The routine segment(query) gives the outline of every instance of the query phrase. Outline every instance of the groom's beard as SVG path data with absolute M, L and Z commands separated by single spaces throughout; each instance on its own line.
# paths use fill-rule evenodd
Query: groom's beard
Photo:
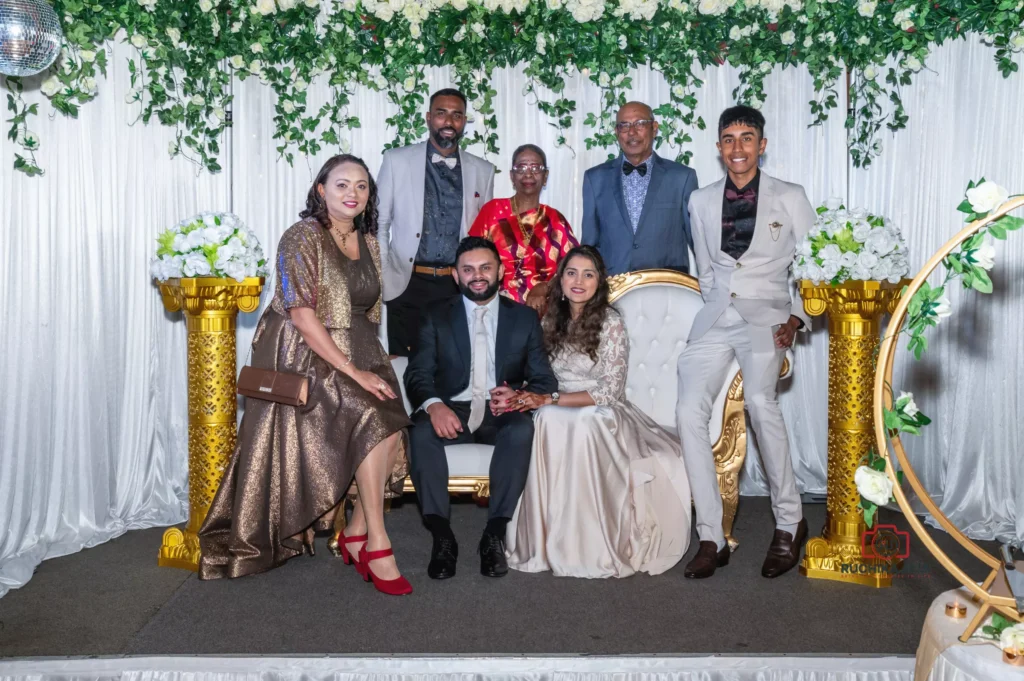
M 461 135 L 453 128 L 449 126 L 431 132 L 431 138 L 437 148 L 441 150 L 446 150 L 458 144 L 458 142 L 461 138 Z M 440 133 L 446 130 L 451 131 L 454 135 L 449 138 L 442 137 Z
M 488 300 L 494 296 L 498 291 L 500 284 L 497 280 L 489 285 L 487 288 L 480 292 L 473 291 L 468 285 L 485 280 L 474 280 L 463 284 L 460 280 L 459 287 L 462 294 L 468 299 L 474 302 L 480 302 Z

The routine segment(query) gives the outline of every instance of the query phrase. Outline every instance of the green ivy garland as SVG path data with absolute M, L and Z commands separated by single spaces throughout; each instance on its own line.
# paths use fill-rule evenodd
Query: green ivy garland
M 219 171 L 219 139 L 230 122 L 230 79 L 254 77 L 273 88 L 276 95 L 275 138 L 285 159 L 344 144 L 344 131 L 361 125 L 348 109 L 356 85 L 387 92 L 395 111 L 386 121 L 395 131 L 389 147 L 407 144 L 424 137 L 425 66 L 451 65 L 456 85 L 469 95 L 476 120 L 466 143 L 482 143 L 489 154 L 499 151 L 490 76 L 495 69 L 523 64 L 527 78 L 526 94 L 551 120 L 563 145 L 577 105 L 564 95 L 565 78 L 578 71 L 602 89 L 602 110 L 585 114 L 588 148 L 613 148 L 613 116 L 630 85 L 629 70 L 645 64 L 663 74 L 670 87 L 669 100 L 655 109 L 661 123 L 660 143 L 675 147 L 682 161 L 690 160 L 691 129 L 706 126 L 695 110 L 700 84 L 695 69 L 728 62 L 739 69 L 741 84 L 733 94 L 736 99 L 759 107 L 766 98 L 764 79 L 776 66 L 807 66 L 818 95 L 809 104 L 816 125 L 824 121 L 838 105 L 843 76 L 849 70 L 850 107 L 845 122 L 853 164 L 865 168 L 880 151 L 882 129 L 900 130 L 907 122 L 899 91 L 924 64 L 931 46 L 974 33 L 995 46 L 998 67 L 1005 77 L 1019 69 L 1013 54 L 1024 49 L 1024 0 L 956 0 L 937 2 L 854 0 L 543 0 L 332 0 L 328 9 L 317 0 L 53 0 L 66 37 L 66 48 L 41 85 L 58 112 L 75 118 L 79 107 L 96 97 L 98 74 L 106 74 L 106 42 L 126 38 L 135 48 L 128 101 L 139 105 L 139 119 L 147 123 L 154 118 L 178 131 L 170 153 L 183 154 L 213 172 Z M 30 175 L 42 174 L 33 154 L 41 143 L 28 124 L 38 107 L 24 104 L 20 79 L 8 78 L 9 135 L 20 147 L 14 167 Z M 313 110 L 307 105 L 306 88 L 316 77 L 326 78 L 332 91 L 326 104 Z

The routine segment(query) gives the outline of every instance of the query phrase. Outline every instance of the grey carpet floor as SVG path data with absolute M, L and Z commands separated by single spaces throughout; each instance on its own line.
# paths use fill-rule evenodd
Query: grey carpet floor
M 453 507 L 453 526 L 460 541 L 459 574 L 441 583 L 425 576 L 431 542 L 411 498 L 393 509 L 387 520 L 399 565 L 415 587 L 415 594 L 402 598 L 382 596 L 327 551 L 319 539 L 315 558 L 298 557 L 277 570 L 243 579 L 199 582 L 192 573 L 155 566 L 162 529 L 134 531 L 103 545 L 41 564 L 30 583 L 0 599 L 0 657 L 171 654 L 711 654 L 914 654 L 926 610 L 936 595 L 957 585 L 913 537 L 902 578 L 885 590 L 804 578 L 795 570 L 775 580 L 763 579 L 759 571 L 773 528 L 767 498 L 742 498 L 735 533 L 741 544 L 729 565 L 709 580 L 694 581 L 683 578 L 684 561 L 662 576 L 638 575 L 622 580 L 587 580 L 511 572 L 504 580 L 481 577 L 475 547 L 487 512 L 471 502 Z M 825 505 L 804 506 L 812 532 L 823 524 Z M 943 546 L 957 548 L 947 535 L 935 533 Z M 884 514 L 883 520 L 905 525 L 900 515 Z

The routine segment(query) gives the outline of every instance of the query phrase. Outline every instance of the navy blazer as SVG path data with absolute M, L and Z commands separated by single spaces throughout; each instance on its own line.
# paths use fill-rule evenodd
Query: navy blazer
M 438 398 L 446 403 L 469 386 L 472 368 L 470 330 L 461 294 L 437 304 L 425 313 L 420 329 L 418 346 L 410 360 L 404 376 L 407 395 L 414 409 L 430 398 Z M 532 392 L 546 395 L 557 390 L 557 381 L 550 366 L 543 342 L 543 336 L 537 313 L 531 308 L 500 296 L 495 349 L 495 375 L 498 386 L 506 384 L 514 389 L 526 388 Z
M 623 155 L 585 171 L 583 187 L 582 243 L 597 246 L 611 275 L 644 269 L 665 268 L 689 273 L 688 248 L 692 246 L 688 206 L 690 194 L 698 187 L 697 176 L 692 168 L 652 154 L 652 175 L 635 235 L 625 205 L 622 183 Z

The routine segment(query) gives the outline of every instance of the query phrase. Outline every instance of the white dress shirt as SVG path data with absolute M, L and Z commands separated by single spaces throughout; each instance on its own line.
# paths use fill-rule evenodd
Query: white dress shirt
M 495 295 L 485 306 L 488 311 L 484 316 L 484 321 L 487 338 L 487 351 L 488 349 L 486 383 L 488 391 L 496 386 L 495 361 L 495 350 L 499 310 L 499 295 Z M 472 355 L 474 327 L 476 312 L 479 304 L 462 295 L 469 332 L 471 356 L 468 360 L 468 366 L 473 367 Z M 470 402 L 472 398 L 472 375 L 465 389 L 451 398 L 452 402 Z M 438 398 L 431 398 L 424 401 L 420 408 L 425 410 L 432 404 L 443 401 Z

